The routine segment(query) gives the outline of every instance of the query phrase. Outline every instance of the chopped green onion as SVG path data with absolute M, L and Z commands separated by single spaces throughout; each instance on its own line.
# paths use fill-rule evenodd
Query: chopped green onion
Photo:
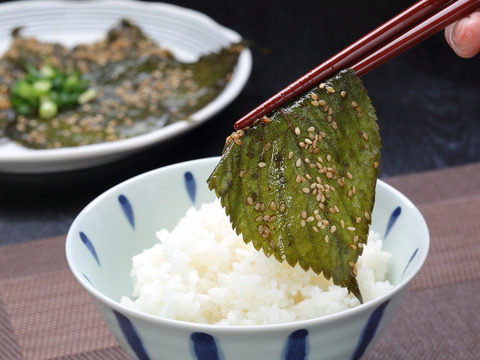
M 81 94 L 79 95 L 78 100 L 77 100 L 79 104 L 84 104 L 92 100 L 96 97 L 97 93 L 97 91 L 93 88 L 89 88 Z
M 92 100 L 96 97 L 96 91 L 92 88 L 88 88 L 89 81 L 81 77 L 81 73 L 77 70 L 70 69 L 63 71 L 51 65 L 44 65 L 37 69 L 30 64 L 25 64 L 26 72 L 25 77 L 14 82 L 11 88 L 11 101 L 13 109 L 20 115 L 37 115 L 42 118 L 49 119 L 57 115 L 61 109 L 85 103 Z
M 38 115 L 42 118 L 47 119 L 53 118 L 58 112 L 58 108 L 56 104 L 52 101 L 49 100 L 45 100 L 40 103 Z

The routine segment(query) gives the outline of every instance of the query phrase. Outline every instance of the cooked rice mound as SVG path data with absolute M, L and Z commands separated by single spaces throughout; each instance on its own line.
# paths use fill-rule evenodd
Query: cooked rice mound
M 241 236 L 236 235 L 219 201 L 205 204 L 198 210 L 191 208 L 171 233 L 164 229 L 157 233 L 159 243 L 135 256 L 131 273 L 134 283 L 133 300 L 125 296 L 120 300 L 124 305 L 160 317 L 190 322 L 224 325 L 256 325 L 284 323 L 324 316 L 342 311 L 359 305 L 359 301 L 346 290 L 312 271 L 305 271 L 298 266 L 292 267 L 285 262 L 281 263 L 272 257 L 267 258 L 262 251 L 255 250 L 251 243 L 245 244 Z M 358 271 L 357 279 L 365 302 L 385 293 L 393 287 L 386 279 L 390 254 L 382 249 L 382 241 L 377 234 L 370 232 L 367 243 L 357 265 Z

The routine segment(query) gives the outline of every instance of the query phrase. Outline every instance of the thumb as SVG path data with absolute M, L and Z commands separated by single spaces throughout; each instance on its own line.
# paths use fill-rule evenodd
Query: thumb
M 479 9 L 466 17 L 449 26 L 445 30 L 445 37 L 447 42 L 457 55 L 464 58 L 469 58 L 475 56 L 480 50 L 480 11 Z

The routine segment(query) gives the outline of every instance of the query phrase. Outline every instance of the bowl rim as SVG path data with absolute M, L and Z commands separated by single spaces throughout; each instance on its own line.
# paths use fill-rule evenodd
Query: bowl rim
M 407 289 L 413 279 L 423 266 L 428 255 L 430 244 L 430 236 L 427 224 L 424 217 L 414 203 L 398 190 L 381 179 L 377 179 L 377 186 L 389 190 L 414 212 L 418 215 L 426 238 L 425 250 L 420 253 L 414 269 L 406 276 L 392 289 L 376 298 L 358 306 L 335 313 L 314 318 L 285 323 L 252 325 L 225 325 L 197 323 L 165 318 L 128 307 L 102 293 L 77 272 L 73 255 L 70 245 L 78 232 L 75 228 L 86 212 L 104 199 L 115 193 L 121 188 L 142 178 L 155 176 L 159 173 L 177 168 L 181 168 L 191 164 L 216 163 L 221 157 L 206 157 L 172 164 L 148 171 L 121 182 L 98 196 L 83 208 L 74 220 L 67 234 L 65 246 L 67 263 L 74 276 L 84 289 L 95 299 L 117 311 L 127 316 L 140 319 L 146 322 L 167 326 L 175 326 L 184 330 L 212 332 L 219 331 L 231 333 L 251 333 L 255 331 L 289 331 L 301 328 L 307 328 L 318 325 L 325 325 L 335 322 L 344 320 L 349 317 L 354 317 L 366 312 L 370 312 L 388 300 Z

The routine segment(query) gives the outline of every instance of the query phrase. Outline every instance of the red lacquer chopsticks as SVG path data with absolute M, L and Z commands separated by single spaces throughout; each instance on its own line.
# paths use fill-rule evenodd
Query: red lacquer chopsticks
M 292 99 L 311 87 L 344 68 L 352 68 L 359 77 L 429 37 L 480 7 L 480 0 L 421 0 L 385 23 L 350 45 L 297 80 L 282 90 L 240 119 L 234 125 L 235 129 L 241 129 L 250 125 L 258 119 Z

